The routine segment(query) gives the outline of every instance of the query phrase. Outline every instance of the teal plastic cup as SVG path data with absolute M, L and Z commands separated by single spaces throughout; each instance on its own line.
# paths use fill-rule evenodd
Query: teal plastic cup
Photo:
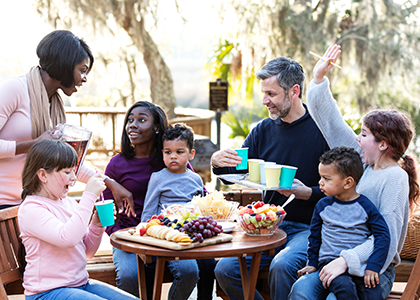
M 292 166 L 290 166 L 282 165 L 282 170 L 280 176 L 280 187 L 287 188 L 291 188 L 296 174 L 297 168 Z
M 99 201 L 95 203 L 95 207 L 96 207 L 101 224 L 103 227 L 110 226 L 115 224 L 114 217 L 113 200 L 105 200 L 103 201 Z
M 236 154 L 242 158 L 242 159 L 241 163 L 236 166 L 236 170 L 246 170 L 248 167 L 248 148 L 240 148 L 236 149 L 233 149 L 238 153 Z

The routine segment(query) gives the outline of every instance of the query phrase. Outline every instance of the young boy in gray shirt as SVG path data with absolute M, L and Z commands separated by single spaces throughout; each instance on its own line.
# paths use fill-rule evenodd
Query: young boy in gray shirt
M 329 292 L 333 292 L 338 300 L 343 299 L 347 300 L 354 299 L 382 299 L 382 292 L 379 283 L 379 273 L 386 259 L 390 242 L 390 237 L 388 227 L 384 219 L 375 206 L 368 198 L 356 192 L 356 186 L 364 171 L 360 155 L 352 148 L 344 146 L 334 148 L 326 152 L 320 157 L 319 172 L 321 177 L 320 188 L 327 196 L 319 201 L 315 208 L 311 222 L 308 251 L 308 262 L 306 267 L 298 271 L 299 276 L 305 275 L 308 285 L 323 285 L 326 296 Z M 367 262 L 364 278 L 350 275 L 347 271 L 333 279 L 328 286 L 328 280 L 322 277 L 322 268 L 332 261 L 340 256 L 341 251 L 352 248 L 364 242 L 372 233 L 374 237 L 374 249 Z M 308 286 L 309 289 L 315 286 Z M 305 279 L 301 278 L 297 281 Z
M 180 123 L 178 124 L 170 125 L 165 131 L 163 135 L 163 158 L 166 168 L 152 174 L 148 186 L 141 219 L 142 223 L 149 219 L 154 215 L 159 215 L 164 207 L 174 204 L 185 204 L 190 201 L 196 195 L 203 196 L 203 183 L 201 177 L 187 168 L 188 162 L 193 159 L 195 154 L 194 145 L 194 134 L 192 128 L 184 124 Z
M 163 158 L 166 168 L 152 174 L 148 186 L 142 214 L 141 221 L 145 222 L 154 215 L 159 215 L 164 205 L 167 206 L 174 204 L 185 204 L 192 200 L 193 196 L 198 195 L 204 196 L 202 177 L 187 168 L 189 161 L 193 159 L 195 154 L 194 145 L 194 133 L 192 128 L 182 123 L 177 123 L 168 127 L 163 134 Z M 195 261 L 197 262 L 199 280 L 197 284 L 198 299 L 208 300 L 212 299 L 214 280 L 214 268 L 216 264 L 215 259 L 200 259 Z M 191 267 L 187 260 L 181 260 L 177 261 L 168 261 L 167 264 L 173 276 L 183 276 L 185 269 Z

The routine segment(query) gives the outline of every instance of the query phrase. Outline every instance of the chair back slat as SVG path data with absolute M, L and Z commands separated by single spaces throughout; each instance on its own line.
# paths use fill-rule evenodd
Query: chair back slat
M 13 248 L 18 250 L 20 246 L 21 242 L 19 237 L 20 233 L 19 226 L 18 227 L 17 217 L 9 220 L 8 219 L 9 225 L 9 230 L 10 238 Z
M 420 258 L 419 260 L 420 254 L 420 249 L 413 267 L 409 278 L 407 284 L 401 297 L 401 300 L 410 300 L 419 299 L 418 295 L 420 295 Z
M 7 284 L 21 278 L 19 272 L 18 254 L 21 243 L 19 236 L 20 233 L 17 221 L 17 214 L 19 207 L 15 207 L 7 208 L 0 211 L 0 282 L 2 283 L 0 286 L 0 295 L 4 295 L 5 293 L 3 284 Z

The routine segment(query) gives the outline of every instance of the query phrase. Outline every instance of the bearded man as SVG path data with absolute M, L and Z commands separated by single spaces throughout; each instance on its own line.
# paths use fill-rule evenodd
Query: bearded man
M 324 195 L 320 190 L 318 184 L 320 178 L 318 172 L 319 157 L 330 148 L 309 113 L 306 106 L 302 101 L 302 95 L 305 76 L 302 66 L 292 59 L 285 57 L 279 57 L 268 62 L 256 73 L 256 77 L 261 80 L 262 102 L 268 109 L 269 117 L 260 121 L 251 131 L 243 143 L 242 148 L 248 147 L 249 158 L 262 159 L 269 162 L 297 167 L 294 188 L 289 190 L 269 191 L 265 192 L 264 202 L 281 206 L 292 193 L 297 198 L 288 205 L 286 218 L 279 227 L 287 233 L 287 241 L 283 246 L 276 248 L 276 254 L 274 258 L 262 254 L 260 268 L 270 264 L 269 281 L 271 299 L 282 300 L 287 300 L 292 285 L 297 279 L 297 271 L 306 265 L 309 230 L 309 226 L 315 205 Z M 215 274 L 221 287 L 230 299 L 243 299 L 243 295 L 238 258 L 222 258 L 216 265 Z M 242 161 L 234 149 L 226 149 L 215 152 L 212 156 L 211 160 L 213 172 L 217 175 L 242 172 L 234 168 Z M 256 290 L 254 299 L 264 299 Z M 252 258 L 247 259 L 248 269 Z

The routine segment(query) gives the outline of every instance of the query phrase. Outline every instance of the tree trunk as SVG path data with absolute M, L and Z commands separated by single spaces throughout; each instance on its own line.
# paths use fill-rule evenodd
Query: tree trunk
M 154 103 L 161 105 L 170 119 L 176 117 L 174 110 L 176 103 L 174 92 L 173 81 L 171 73 L 152 38 L 146 30 L 144 24 L 144 18 L 143 14 L 147 13 L 149 2 L 148 0 L 67 0 L 55 1 L 53 6 L 53 0 L 37 0 L 37 9 L 41 14 L 44 12 L 48 21 L 55 26 L 58 20 L 70 28 L 72 22 L 83 24 L 87 26 L 88 22 L 86 17 L 90 17 L 94 28 L 98 26 L 108 26 L 106 21 L 109 17 L 113 17 L 118 25 L 122 27 L 128 34 L 131 38 L 135 46 L 142 52 L 144 61 L 149 72 L 151 82 L 150 86 L 151 94 L 151 98 Z M 74 15 L 68 15 L 61 11 L 67 11 L 63 9 L 64 7 L 73 11 Z
M 166 64 L 156 45 L 149 34 L 144 27 L 144 19 L 137 20 L 133 7 L 126 4 L 124 17 L 120 19 L 117 18 L 117 22 L 121 25 L 131 38 L 138 49 L 142 52 L 144 61 L 149 72 L 151 81 L 150 84 L 151 96 L 153 103 L 160 104 L 167 114 L 169 119 L 175 118 L 176 116 L 174 111 L 176 103 L 174 92 L 173 81 L 170 70 Z

